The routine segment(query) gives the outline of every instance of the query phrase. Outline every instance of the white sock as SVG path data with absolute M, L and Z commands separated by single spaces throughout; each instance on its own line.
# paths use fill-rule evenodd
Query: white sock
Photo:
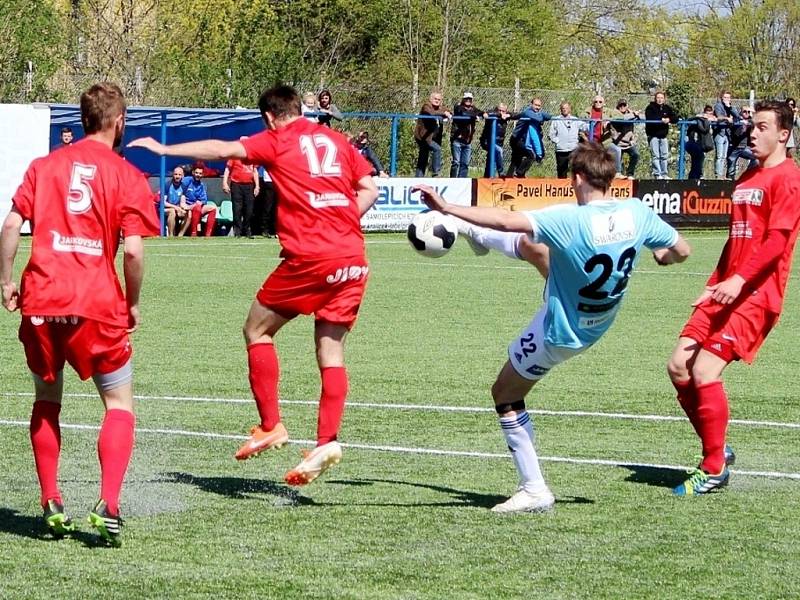
M 548 489 L 541 472 L 537 455 L 533 445 L 535 437 L 531 420 L 527 411 L 523 411 L 514 415 L 500 416 L 499 422 L 520 478 L 520 486 L 530 493 L 538 493 Z
M 470 228 L 469 234 L 474 241 L 487 248 L 496 250 L 513 259 L 521 259 L 518 248 L 520 238 L 523 234 L 516 232 L 503 232 L 488 228 L 472 225 Z

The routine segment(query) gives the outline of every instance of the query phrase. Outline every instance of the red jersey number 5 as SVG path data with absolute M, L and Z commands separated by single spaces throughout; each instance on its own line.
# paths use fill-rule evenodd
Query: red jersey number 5
M 337 160 L 337 148 L 334 142 L 328 137 L 322 134 L 314 134 L 313 136 L 309 135 L 301 135 L 299 139 L 302 153 L 306 156 L 310 174 L 315 177 L 322 176 L 336 176 L 341 175 L 341 167 Z M 322 149 L 322 156 L 321 161 L 318 150 Z
M 73 214 L 82 214 L 86 212 L 91 208 L 92 202 L 92 190 L 88 183 L 94 178 L 96 171 L 96 165 L 86 165 L 78 163 L 73 163 L 72 171 L 70 179 L 69 192 L 67 200 L 67 207 L 69 212 Z

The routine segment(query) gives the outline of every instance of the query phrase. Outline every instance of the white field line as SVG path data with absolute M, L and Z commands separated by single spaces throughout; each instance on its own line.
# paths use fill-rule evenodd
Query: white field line
M 341 443 L 344 448 L 407 454 L 417 454 L 472 458 L 507 459 L 508 455 L 503 453 L 445 450 L 415 447 L 407 447 L 350 443 Z M 602 459 L 579 459 L 564 457 L 551 457 L 541 456 L 540 461 L 582 465 L 660 469 L 682 471 L 686 470 L 686 466 L 649 463 L 640 463 Z M 246 440 L 248 436 L 158 428 L 137 428 L 137 434 L 147 434 L 230 440 Z M 730 469 L 732 473 L 740 475 L 768 478 L 800 480 L 800 473 L 789 473 L 769 471 L 751 471 Z M 100 430 L 98 426 L 82 424 L 68 424 L 62 423 L 60 428 L 88 431 Z M 0 425 L 8 426 L 28 427 L 30 422 L 2 419 Z M 290 440 L 290 443 L 304 446 L 315 445 L 313 440 Z
M 667 415 L 616 413 L 589 411 L 559 411 L 529 408 L 528 413 L 545 416 L 581 417 L 668 422 L 687 422 L 686 417 Z M 348 401 L 347 408 L 410 410 L 434 412 L 495 413 L 493 407 L 451 406 Z M 253 400 L 246 398 L 229 398 L 207 397 L 135 395 L 135 400 L 158 401 L 171 401 L 226 404 L 253 404 Z M 794 423 L 737 419 L 731 419 L 728 423 L 745 426 L 791 429 L 800 429 L 800 423 Z M 281 404 L 292 405 L 317 406 L 318 400 L 294 400 L 280 399 Z M 11 397 L 33 397 L 33 392 L 1 392 L 0 396 Z M 65 393 L 64 397 L 87 398 L 95 398 L 97 394 L 87 393 Z

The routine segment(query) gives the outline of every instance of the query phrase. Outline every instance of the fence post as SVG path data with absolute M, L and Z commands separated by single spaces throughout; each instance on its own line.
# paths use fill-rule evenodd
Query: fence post
M 163 154 L 160 158 L 160 173 L 159 188 L 158 192 L 159 196 L 159 206 L 160 226 L 161 236 L 166 237 L 165 202 L 164 193 L 166 178 L 166 158 Z M 166 146 L 167 141 L 167 116 L 166 111 L 161 111 L 161 121 L 160 142 Z
M 520 79 L 517 77 L 515 77 L 514 92 L 514 113 L 520 112 L 519 111 L 521 94 L 520 89 Z
M 685 121 L 681 121 L 680 124 L 679 152 L 678 163 L 678 178 L 682 180 L 685 178 L 685 144 L 686 140 L 687 124 Z
M 392 119 L 390 149 L 390 170 L 389 174 L 393 177 L 396 176 L 397 166 L 398 135 L 399 123 L 399 117 L 393 114 Z
M 491 135 L 489 145 L 489 153 L 488 162 L 489 168 L 488 173 L 489 177 L 495 177 L 495 159 L 496 137 L 497 117 L 491 117 L 490 133 Z

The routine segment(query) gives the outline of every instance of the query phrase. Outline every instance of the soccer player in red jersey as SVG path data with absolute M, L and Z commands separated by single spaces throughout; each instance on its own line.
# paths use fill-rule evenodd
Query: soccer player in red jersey
M 316 355 L 321 377 L 321 391 L 317 429 L 317 445 L 296 467 L 285 474 L 285 481 L 291 485 L 308 484 L 342 457 L 337 438 L 349 384 L 344 363 L 344 343 L 347 332 L 353 328 L 366 286 L 368 271 L 360 218 L 377 199 L 378 191 L 370 175 L 372 167 L 341 134 L 301 118 L 300 97 L 292 87 L 280 85 L 263 92 L 258 104 L 268 130 L 241 141 L 206 140 L 165 146 L 150 138 L 135 140 L 129 145 L 147 148 L 156 153 L 174 156 L 190 156 L 206 160 L 240 159 L 267 168 L 279 196 L 277 228 L 283 260 L 262 285 L 243 325 L 248 355 L 250 384 L 261 420 L 235 456 L 241 460 L 286 443 L 289 435 L 281 422 L 278 401 L 279 363 L 272 339 L 283 326 L 299 314 L 314 314 Z
M 13 199 L 13 206 L 0 231 L 0 283 L 4 308 L 22 312 L 19 334 L 34 381 L 35 397 L 30 424 L 30 434 L 41 491 L 41 502 L 48 527 L 57 537 L 75 529 L 65 510 L 57 479 L 61 442 L 59 420 L 62 399 L 64 363 L 69 362 L 83 380 L 92 376 L 106 409 L 97 444 L 101 473 L 100 499 L 88 517 L 106 541 L 119 546 L 119 495 L 133 449 L 134 428 L 130 333 L 137 329 L 140 321 L 139 297 L 143 276 L 143 236 L 158 235 L 159 225 L 152 204 L 152 193 L 143 174 L 112 151 L 123 135 L 126 106 L 121 89 L 113 83 L 97 83 L 80 95 L 81 118 L 86 137 L 31 163 Z M 30 220 L 33 231 L 31 257 L 22 274 L 19 292 L 11 276 L 23 221 Z M 124 293 L 113 263 L 122 235 L 124 239 Z
M 668 364 L 668 373 L 677 391 L 679 401 L 702 442 L 703 460 L 685 482 L 673 490 L 676 495 L 685 496 L 704 494 L 727 485 L 729 478 L 728 466 L 736 458 L 725 442 L 729 413 L 728 401 L 720 376 L 731 361 L 740 360 L 751 363 L 764 340 L 779 319 L 800 222 L 800 170 L 786 155 L 786 144 L 792 128 L 792 111 L 783 103 L 768 101 L 756 105 L 750 148 L 758 160 L 758 166 L 747 171 L 736 184 L 732 197 L 732 210 L 728 240 L 704 291 L 693 304 L 695 309 L 682 331 Z

